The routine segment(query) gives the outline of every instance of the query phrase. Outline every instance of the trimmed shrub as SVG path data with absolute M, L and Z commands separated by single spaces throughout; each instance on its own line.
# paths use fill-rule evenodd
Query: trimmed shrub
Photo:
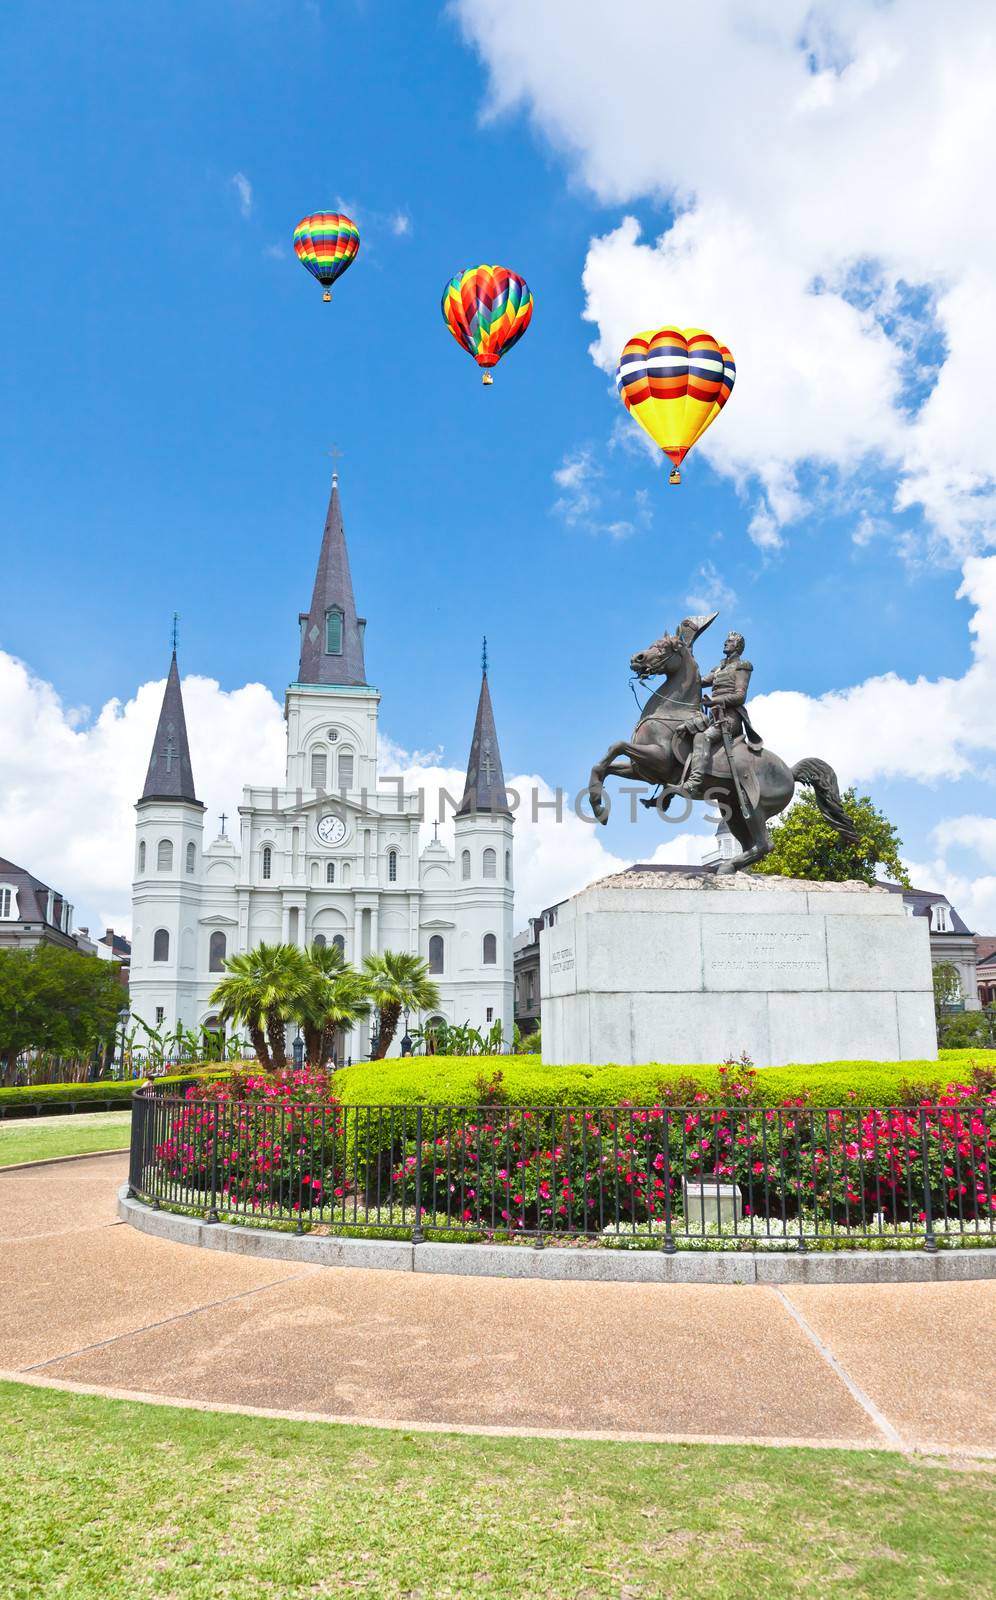
M 148 1077 L 121 1080 L 103 1080 L 87 1083 L 68 1083 L 0 1088 L 0 1116 L 6 1117 L 29 1114 L 39 1105 L 63 1113 L 92 1110 L 95 1104 L 117 1108 L 130 1106 L 132 1095 L 150 1081 Z M 236 1068 L 230 1064 L 225 1066 L 192 1067 L 184 1072 L 166 1075 L 153 1080 L 158 1088 L 178 1089 L 194 1080 L 204 1078 L 211 1079 L 230 1075 Z

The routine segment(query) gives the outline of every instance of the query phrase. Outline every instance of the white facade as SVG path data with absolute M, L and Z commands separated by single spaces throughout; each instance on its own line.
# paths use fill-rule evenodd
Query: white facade
M 189 799 L 143 798 L 137 808 L 130 993 L 133 1014 L 160 1028 L 213 1024 L 212 992 L 223 974 L 223 959 L 263 942 L 340 942 L 347 960 L 359 967 L 365 954 L 386 950 L 418 952 L 428 963 L 442 1000 L 433 1015 L 485 1029 L 498 1019 L 510 1040 L 513 1021 L 512 924 L 513 894 L 513 820 L 506 810 L 456 815 L 454 854 L 437 840 L 419 850 L 420 796 L 398 793 L 398 783 L 377 785 L 378 690 L 369 685 L 293 683 L 286 694 L 287 754 L 285 786 L 280 790 L 249 785 L 243 791 L 240 840 L 219 835 L 205 848 L 203 806 Z M 342 1056 L 357 1060 L 369 1057 L 370 1025 L 364 1020 L 343 1043 Z M 412 1028 L 428 1019 L 411 1017 Z

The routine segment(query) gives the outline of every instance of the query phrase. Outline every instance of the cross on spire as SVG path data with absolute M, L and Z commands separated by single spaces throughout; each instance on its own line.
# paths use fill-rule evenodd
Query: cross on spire
M 172 651 L 175 655 L 178 645 L 178 626 L 179 614 L 174 611 L 172 626 Z
M 336 464 L 338 460 L 343 458 L 344 453 L 335 443 L 325 452 L 333 461 L 333 471 L 332 478 L 333 486 L 337 485 L 338 479 L 338 469 Z
M 481 662 L 483 675 L 487 675 L 488 665 L 488 658 L 487 639 L 484 635 L 482 642 L 482 649 Z

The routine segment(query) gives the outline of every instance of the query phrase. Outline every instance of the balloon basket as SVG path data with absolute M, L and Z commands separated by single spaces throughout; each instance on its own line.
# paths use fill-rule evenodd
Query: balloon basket
M 493 376 L 489 371 L 485 371 L 482 377 L 482 383 L 485 385 L 489 385 L 493 384 Z
M 328 303 L 331 299 L 331 294 L 330 290 L 326 289 L 323 294 L 323 302 Z
M 668 481 L 671 486 L 681 485 L 681 475 L 677 465 L 671 469 Z

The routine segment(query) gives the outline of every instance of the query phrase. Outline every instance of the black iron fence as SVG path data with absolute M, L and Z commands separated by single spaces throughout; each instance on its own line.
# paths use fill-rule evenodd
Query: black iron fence
M 352 1106 L 301 1103 L 274 1091 L 252 1100 L 179 1097 L 149 1090 L 134 1096 L 130 1192 L 153 1205 L 190 1211 L 208 1219 L 409 1237 L 526 1238 L 537 1244 L 570 1236 L 673 1250 L 684 1247 L 800 1249 L 839 1244 L 916 1243 L 931 1251 L 948 1242 L 996 1243 L 996 1093 L 970 1101 L 952 1096 L 933 1104 L 890 1108 L 715 1106 L 526 1107 Z

